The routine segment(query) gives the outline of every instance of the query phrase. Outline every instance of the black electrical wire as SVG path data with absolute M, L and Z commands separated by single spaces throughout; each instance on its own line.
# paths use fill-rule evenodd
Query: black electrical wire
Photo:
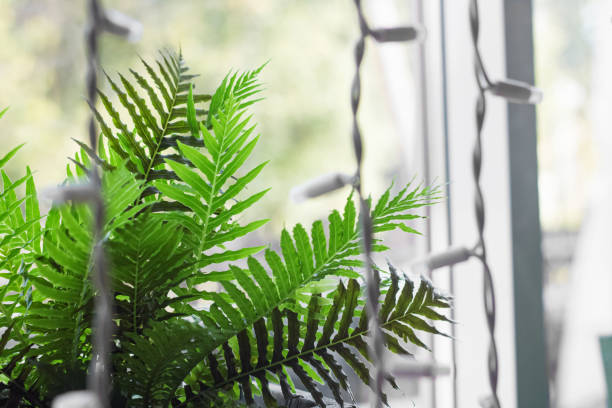
M 383 394 L 382 390 L 385 376 L 384 359 L 384 338 L 379 322 L 379 306 L 378 301 L 380 293 L 379 283 L 374 272 L 371 256 L 373 237 L 373 231 L 369 205 L 363 195 L 362 188 L 362 172 L 363 150 L 362 138 L 357 118 L 361 95 L 361 85 L 360 70 L 364 55 L 366 38 L 371 32 L 364 17 L 361 0 L 354 0 L 357 11 L 360 30 L 360 35 L 354 48 L 355 72 L 351 88 L 350 98 L 353 118 L 352 135 L 353 148 L 356 160 L 355 182 L 354 187 L 358 195 L 360 206 L 360 214 L 362 237 L 362 243 L 365 260 L 366 284 L 366 295 L 367 313 L 369 317 L 369 328 L 372 335 L 372 343 L 374 367 L 373 383 L 374 399 L 372 406 L 376 408 L 383 408 Z
M 96 194 L 92 197 L 93 225 L 93 281 L 96 289 L 93 337 L 93 354 L 89 369 L 88 388 L 96 394 L 103 407 L 109 407 L 108 397 L 110 390 L 110 351 L 112 336 L 112 300 L 109 286 L 108 265 L 102 242 L 105 214 L 101 188 L 101 177 L 95 161 L 89 173 L 90 182 Z M 87 68 L 86 83 L 88 102 L 92 109 L 95 105 L 97 94 L 98 40 L 103 28 L 101 24 L 104 11 L 98 0 L 87 0 L 88 25 L 86 36 Z M 97 152 L 97 133 L 95 119 L 93 111 L 89 118 L 88 127 L 89 142 L 93 152 Z
M 498 362 L 497 347 L 495 339 L 495 325 L 496 311 L 495 294 L 491 272 L 487 257 L 487 251 L 484 238 L 485 218 L 485 205 L 480 180 L 482 164 L 482 133 L 486 112 L 486 91 L 492 84 L 485 70 L 478 47 L 479 25 L 478 0 L 471 0 L 469 14 L 472 42 L 474 50 L 474 60 L 475 76 L 478 88 L 478 93 L 475 107 L 476 135 L 472 156 L 473 175 L 475 188 L 474 208 L 477 227 L 478 239 L 475 250 L 476 257 L 480 260 L 483 270 L 483 298 L 489 336 L 489 349 L 487 359 L 487 368 L 491 392 L 490 401 L 492 408 L 500 408 L 500 402 L 497 394 L 498 372 Z

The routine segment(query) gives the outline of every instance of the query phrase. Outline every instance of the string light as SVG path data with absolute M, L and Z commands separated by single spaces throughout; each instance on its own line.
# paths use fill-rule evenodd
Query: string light
M 90 363 L 88 379 L 88 388 L 97 395 L 100 405 L 105 408 L 109 406 L 108 397 L 110 389 L 110 347 L 112 339 L 112 298 L 109 285 L 108 264 L 102 242 L 105 217 L 105 210 L 103 200 L 97 199 L 92 202 L 93 220 L 93 281 L 97 292 L 94 305 L 93 346 L 93 355 Z M 89 106 L 95 106 L 97 94 L 98 38 L 103 28 L 101 21 L 104 11 L 98 0 L 88 0 L 88 13 L 89 25 L 86 35 L 87 63 L 87 72 L 86 81 L 88 101 Z M 96 197 L 102 197 L 101 177 L 97 165 L 93 162 L 89 174 L 91 189 L 96 191 Z M 91 113 L 88 127 L 91 151 L 97 151 L 97 134 L 95 118 Z
M 104 230 L 105 214 L 100 172 L 95 161 L 89 171 L 89 182 L 64 186 L 47 192 L 57 204 L 69 201 L 90 203 L 93 214 L 93 241 L 92 268 L 93 280 L 96 291 L 94 310 L 93 339 L 93 354 L 90 364 L 88 378 L 88 391 L 79 391 L 63 394 L 54 399 L 53 408 L 109 408 L 110 378 L 111 363 L 110 358 L 112 335 L 112 299 L 109 278 L 108 263 L 102 242 Z M 88 0 L 87 6 L 88 26 L 86 33 L 87 73 L 86 77 L 87 99 L 89 106 L 94 107 L 97 97 L 98 44 L 100 34 L 104 31 L 124 37 L 132 41 L 139 39 L 142 32 L 142 25 L 134 20 L 116 11 L 105 11 L 99 0 Z M 88 132 L 90 148 L 93 152 L 97 151 L 97 134 L 95 117 L 91 113 L 88 124 Z
M 481 405 L 486 408 L 500 408 L 500 402 L 497 393 L 499 366 L 495 333 L 496 307 L 494 286 L 492 276 L 487 257 L 487 249 L 484 238 L 485 216 L 485 207 L 483 194 L 480 181 L 482 162 L 482 131 L 485 119 L 486 109 L 486 92 L 488 91 L 511 102 L 518 103 L 538 103 L 542 98 L 542 93 L 536 88 L 522 82 L 511 80 L 491 81 L 485 69 L 478 45 L 480 23 L 479 19 L 478 0 L 471 0 L 469 10 L 469 18 L 474 55 L 475 73 L 475 78 L 478 88 L 478 92 L 475 106 L 476 126 L 476 135 L 472 157 L 473 173 L 475 189 L 474 205 L 478 238 L 474 253 L 481 263 L 484 277 L 483 294 L 483 299 L 489 337 L 489 349 L 487 357 L 487 369 L 491 394 L 480 401 Z
M 384 345 L 384 338 L 378 319 L 379 297 L 380 293 L 379 284 L 372 264 L 371 253 L 373 241 L 373 231 L 369 207 L 362 191 L 362 170 L 363 148 L 362 138 L 357 116 L 361 94 L 361 83 L 360 70 L 364 55 L 366 38 L 369 37 L 380 43 L 414 41 L 423 39 L 424 31 L 421 27 L 411 26 L 373 29 L 367 24 L 362 9 L 361 0 L 354 0 L 357 12 L 360 34 L 354 49 L 355 67 L 355 72 L 351 88 L 350 97 L 353 118 L 352 135 L 353 149 L 356 160 L 356 169 L 353 176 L 337 173 L 321 176 L 293 189 L 290 194 L 294 201 L 301 201 L 334 191 L 348 184 L 352 184 L 358 196 L 360 209 L 360 222 L 366 281 L 366 308 L 369 319 L 369 329 L 372 334 L 372 343 L 370 352 L 374 362 L 373 389 L 375 398 L 371 406 L 378 408 L 383 406 L 383 396 L 382 389 L 385 378 Z
M 329 173 L 310 180 L 303 184 L 292 188 L 289 195 L 292 200 L 297 203 L 300 203 L 308 199 L 312 199 L 336 190 L 347 185 L 353 185 L 356 181 L 354 176 L 341 173 Z
M 376 280 L 371 259 L 372 238 L 372 228 L 368 205 L 362 193 L 361 174 L 363 151 L 362 140 L 357 118 L 361 92 L 360 69 L 364 54 L 366 37 L 370 37 L 379 43 L 421 41 L 425 38 L 425 28 L 416 26 L 370 29 L 364 17 L 360 0 L 354 0 L 357 11 L 360 29 L 360 36 L 355 47 L 355 75 L 351 89 L 351 102 L 353 117 L 353 148 L 356 157 L 357 167 L 355 174 L 333 173 L 321 176 L 292 189 L 290 195 L 294 201 L 299 202 L 323 195 L 348 185 L 352 185 L 359 197 L 367 289 L 367 307 L 373 339 L 373 350 L 375 362 L 374 389 L 376 398 L 373 404 L 377 408 L 382 407 L 382 385 L 385 377 L 384 360 L 384 342 L 378 320 L 379 284 Z M 484 202 L 480 184 L 480 172 L 482 160 L 481 135 L 485 112 L 485 93 L 489 92 L 512 103 L 537 104 L 542 100 L 542 91 L 524 82 L 508 79 L 491 82 L 484 67 L 478 46 L 479 21 L 477 0 L 470 0 L 470 24 L 475 55 L 476 79 L 479 89 L 476 106 L 477 134 L 473 155 L 474 182 L 476 186 L 475 208 L 479 238 L 474 250 L 463 247 L 451 248 L 441 253 L 431 254 L 421 262 L 429 271 L 463 262 L 474 256 L 481 261 L 485 273 L 484 300 L 490 337 L 488 365 L 492 395 L 481 404 L 496 408 L 500 407 L 497 391 L 498 361 L 494 335 L 495 319 L 495 299 L 491 274 L 488 264 L 484 236 Z M 80 391 L 63 394 L 54 400 L 53 407 L 107 407 L 110 373 L 109 348 L 112 335 L 111 306 L 106 259 L 100 242 L 103 230 L 104 214 L 100 177 L 97 166 L 93 163 L 89 183 L 65 186 L 49 191 L 48 196 L 57 204 L 69 201 L 91 203 L 94 211 L 94 281 L 98 290 L 96 301 L 96 320 L 94 335 L 94 348 L 95 352 L 90 371 L 89 386 L 94 391 Z M 87 80 L 88 100 L 91 106 L 95 105 L 97 86 L 98 40 L 100 32 L 104 31 L 120 36 L 130 41 L 138 41 L 142 35 L 141 23 L 115 10 L 104 10 L 98 0 L 88 0 L 89 28 L 86 35 L 88 64 Z M 89 137 L 92 150 L 96 151 L 98 138 L 93 114 L 89 123 Z M 432 375 L 430 365 L 424 365 L 424 370 L 416 366 L 411 368 L 411 375 L 422 376 Z
M 139 41 L 142 35 L 143 29 L 142 23 L 125 14 L 113 9 L 107 9 L 103 14 L 101 25 L 106 32 L 125 38 L 128 42 L 135 42 Z
M 521 104 L 536 104 L 540 103 L 543 97 L 543 94 L 541 90 L 524 82 L 506 79 L 506 80 L 495 81 L 488 89 L 492 94 L 503 98 L 510 102 Z
M 430 272 L 440 268 L 452 266 L 466 261 L 475 254 L 472 250 L 465 247 L 453 247 L 441 252 L 433 253 L 420 260 L 415 262 L 412 266 L 413 269 L 424 270 L 423 272 Z
M 40 195 L 42 199 L 46 199 L 51 200 L 53 205 L 59 205 L 64 204 L 69 201 L 76 203 L 91 203 L 100 199 L 98 189 L 94 188 L 91 183 L 87 182 L 88 183 L 83 183 L 60 186 L 59 187 L 43 190 Z
M 425 29 L 418 26 L 407 26 L 401 27 L 375 29 L 371 29 L 368 34 L 379 43 L 392 42 L 402 42 L 415 41 L 419 42 L 424 40 L 425 36 Z

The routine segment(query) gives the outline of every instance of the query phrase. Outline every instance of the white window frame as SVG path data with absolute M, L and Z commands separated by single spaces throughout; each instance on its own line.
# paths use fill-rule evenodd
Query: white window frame
M 486 208 L 486 237 L 497 302 L 496 336 L 499 359 L 498 393 L 503 407 L 549 407 L 542 295 L 541 239 L 538 202 L 535 110 L 532 106 L 506 104 L 503 100 L 488 96 L 487 113 L 483 133 L 483 166 L 481 176 Z M 469 0 L 432 1 L 416 0 L 422 2 L 424 9 L 424 25 L 427 29 L 425 75 L 422 81 L 426 102 L 427 122 L 421 125 L 421 133 L 426 132 L 428 174 L 439 180 L 449 173 L 448 187 L 450 211 L 451 245 L 472 245 L 476 242 L 471 155 L 475 134 L 475 114 L 476 86 L 474 78 L 473 52 L 468 19 Z M 453 375 L 436 379 L 431 407 L 474 407 L 490 392 L 486 365 L 488 342 L 482 292 L 482 272 L 478 262 L 470 261 L 453 268 L 455 311 L 456 393 L 453 389 Z M 487 70 L 494 79 L 507 77 L 533 83 L 532 0 L 480 0 L 480 47 Z M 439 204 L 431 209 L 431 247 L 434 252 L 449 247 L 447 207 Z M 435 338 L 435 357 L 438 363 L 451 364 L 452 349 L 449 340 Z M 433 273 L 437 286 L 450 288 L 450 271 L 440 270 Z M 443 31 L 440 23 L 442 14 L 446 23 Z M 444 47 L 440 32 L 445 32 Z

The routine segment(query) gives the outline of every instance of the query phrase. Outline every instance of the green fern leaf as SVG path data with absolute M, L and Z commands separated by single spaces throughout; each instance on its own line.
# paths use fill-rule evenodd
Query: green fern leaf
M 254 403 L 255 381 L 263 395 L 270 395 L 269 383 L 260 379 L 270 374 L 279 382 L 284 375 L 284 368 L 290 368 L 320 406 L 325 406 L 325 402 L 316 382 L 323 382 L 329 386 L 337 402 L 342 405 L 345 398 L 341 391 L 351 392 L 339 362 L 340 357 L 367 384 L 371 384 L 369 359 L 366 341 L 369 335 L 366 313 L 362 301 L 365 295 L 358 280 L 349 280 L 346 286 L 341 282 L 328 296 L 333 299 L 330 305 L 320 294 L 312 296 L 302 314 L 286 308 L 283 313 L 276 307 L 270 316 L 258 319 L 253 325 L 237 334 L 237 342 L 227 342 L 222 345 L 224 359 L 218 360 L 216 352 L 211 353 L 209 360 L 216 360 L 215 369 L 201 371 L 198 386 L 200 393 L 195 398 L 212 393 L 221 392 L 236 383 L 240 385 L 246 404 Z M 423 320 L 438 305 L 449 307 L 448 298 L 436 292 L 430 282 L 425 279 L 420 279 L 417 293 L 413 295 L 414 282 L 405 277 L 401 280 L 391 266 L 391 282 L 381 300 L 380 320 L 388 349 L 395 354 L 410 355 L 404 343 L 426 347 L 416 335 L 417 331 L 441 333 Z M 354 326 L 353 320 L 359 318 L 360 325 Z M 389 376 L 389 382 L 393 385 L 395 381 Z M 357 350 L 359 354 L 354 353 L 349 346 Z M 270 335 L 273 339 L 273 344 L 269 344 Z M 287 321 L 285 331 L 283 317 Z
M 133 131 L 129 129 L 107 95 L 100 91 L 100 100 L 113 125 L 109 125 L 98 111 L 92 107 L 95 115 L 101 127 L 102 133 L 111 150 L 123 160 L 130 159 L 127 168 L 143 179 L 147 185 L 153 180 L 176 177 L 169 173 L 165 173 L 164 154 L 169 148 L 177 149 L 177 141 L 181 140 L 189 145 L 201 145 L 201 141 L 194 137 L 192 129 L 184 119 L 186 112 L 192 126 L 201 121 L 196 116 L 205 114 L 204 110 L 195 108 L 195 104 L 211 100 L 209 95 L 193 93 L 191 80 L 195 77 L 190 75 L 181 55 L 177 56 L 171 53 L 161 53 L 161 61 L 157 61 L 157 71 L 145 61 L 141 60 L 152 83 L 134 70 L 129 70 L 139 87 L 147 96 L 146 100 L 125 76 L 119 75 L 120 85 L 107 75 L 107 79 L 120 104 L 125 108 L 134 127 Z M 176 153 L 165 154 L 169 158 Z M 112 159 L 108 164 L 113 165 Z
M 228 207 L 227 202 L 237 197 L 261 171 L 266 163 L 257 166 L 240 177 L 234 177 L 251 153 L 256 144 L 258 137 L 251 137 L 254 127 L 248 127 L 249 118 L 243 119 L 245 110 L 240 108 L 244 100 L 235 97 L 233 92 L 239 93 L 241 88 L 234 85 L 231 91 L 226 88 L 223 92 L 224 105 L 216 109 L 216 116 L 212 118 L 210 130 L 197 122 L 191 91 L 188 95 L 187 124 L 194 138 L 202 138 L 206 147 L 205 152 L 177 141 L 180 153 L 188 160 L 189 165 L 166 158 L 167 165 L 177 177 L 180 183 L 172 181 L 157 181 L 154 185 L 165 196 L 178 202 L 194 214 L 194 219 L 190 229 L 194 234 L 189 238 L 196 249 L 198 259 L 197 268 L 203 268 L 212 264 L 241 259 L 260 251 L 262 247 L 248 248 L 233 251 L 223 249 L 223 245 L 261 227 L 268 220 L 260 220 L 243 226 L 231 223 L 231 219 L 239 214 L 262 197 L 264 192 L 257 193 Z M 221 252 L 209 253 L 214 248 L 221 248 Z M 248 73 L 239 77 L 237 81 L 242 83 L 241 78 L 252 74 Z M 196 279 L 191 284 L 196 284 L 200 280 Z M 255 81 L 255 76 L 250 80 Z
M 85 372 L 89 357 L 91 324 L 94 291 L 89 278 L 92 237 L 91 229 L 92 217 L 90 208 L 83 205 L 73 205 L 52 208 L 48 215 L 41 247 L 32 250 L 35 261 L 29 274 L 28 279 L 34 289 L 34 297 L 23 322 L 31 333 L 31 343 L 36 345 L 36 358 L 43 365 L 55 366 L 59 360 L 62 364 L 52 369 L 53 373 L 48 380 L 59 387 L 69 376 Z M 107 204 L 105 232 L 108 236 L 128 222 L 143 206 L 129 207 L 137 200 L 142 190 L 142 181 L 136 180 L 131 172 L 121 166 L 115 170 L 103 173 L 102 183 Z M 26 202 L 26 216 L 35 216 L 37 211 L 35 203 L 30 203 L 30 211 Z
M 185 366 L 191 363 L 190 359 L 196 356 L 206 357 L 199 350 L 207 347 L 216 337 L 215 332 L 178 319 L 174 319 L 161 323 L 155 323 L 145 329 L 143 335 L 130 335 L 131 342 L 126 342 L 124 350 L 115 357 L 115 365 L 125 368 L 118 373 L 118 382 L 130 407 L 168 406 L 174 395 L 174 391 L 182 382 L 181 374 L 185 372 Z
M 300 224 L 281 233 L 279 252 L 268 248 L 227 245 L 263 226 L 268 220 L 258 220 L 243 225 L 236 220 L 268 191 L 250 192 L 246 189 L 267 163 L 245 168 L 258 140 L 246 108 L 258 100 L 260 85 L 257 78 L 261 69 L 227 75 L 212 97 L 194 92 L 194 84 L 181 55 L 164 52 L 155 64 L 143 63 L 146 75 L 130 70 L 132 82 L 123 75 L 107 79 L 114 98 L 99 92 L 103 114 L 91 107 L 100 125 L 100 143 L 95 151 L 82 142 L 67 168 L 68 183 L 87 177 L 93 162 L 101 167 L 106 214 L 103 244 L 110 258 L 114 301 L 114 403 L 130 406 L 187 406 L 196 402 L 213 406 L 235 404 L 238 398 L 251 405 L 259 393 L 268 407 L 277 405 L 269 384 L 278 382 L 286 399 L 296 391 L 289 372 L 300 380 L 318 404 L 325 405 L 318 383 L 328 384 L 336 401 L 341 402 L 351 390 L 340 364 L 342 359 L 364 382 L 369 383 L 368 328 L 359 272 L 363 265 L 357 210 L 350 196 L 342 212 L 332 211 L 327 228 L 320 220 L 307 229 Z M 43 225 L 30 168 L 22 178 L 12 181 L 3 171 L 0 203 L 0 277 L 7 280 L 0 292 L 0 370 L 11 387 L 10 405 L 21 403 L 44 407 L 53 396 L 72 387 L 82 387 L 92 351 L 91 342 L 94 288 L 90 281 L 92 244 L 92 211 L 86 204 L 72 204 L 51 208 Z M 427 348 L 418 336 L 419 332 L 440 333 L 430 321 L 449 320 L 438 310 L 449 307 L 448 299 L 436 293 L 425 279 L 417 285 L 391 271 L 391 279 L 383 283 L 380 317 L 388 350 L 409 355 L 405 342 Z M 370 212 L 375 232 L 394 230 L 417 233 L 408 223 L 420 216 L 409 212 L 438 199 L 436 189 L 407 187 L 394 196 L 388 189 Z M 221 292 L 203 290 L 200 283 L 218 283 Z M 18 151 L 18 147 L 0 159 L 0 168 Z M 373 251 L 387 250 L 378 238 L 374 240 Z M 17 189 L 25 183 L 26 195 L 20 198 Z M 7 404 L 2 393 L 0 404 Z
M 220 347 L 241 332 L 253 326 L 256 321 L 267 318 L 274 310 L 289 311 L 293 313 L 304 314 L 306 310 L 297 299 L 321 292 L 316 283 L 329 276 L 345 274 L 347 264 L 354 260 L 356 265 L 361 265 L 361 261 L 354 258 L 361 255 L 356 210 L 351 196 L 345 206 L 343 218 L 337 211 L 331 214 L 330 232 L 336 228 L 333 234 L 335 243 L 330 247 L 321 233 L 321 227 L 315 222 L 312 244 L 305 229 L 299 224 L 294 228 L 293 236 L 286 230 L 282 231 L 280 243 L 282 256 L 268 249 L 264 256 L 273 276 L 278 278 L 274 281 L 263 278 L 264 273 L 269 276 L 261 263 L 253 259 L 248 262 L 248 269 L 255 280 L 248 279 L 248 275 L 237 273 L 241 269 L 235 267 L 231 268 L 235 283 L 229 284 L 228 275 L 223 273 L 206 277 L 208 281 L 218 280 L 225 289 L 232 291 L 229 302 L 220 294 L 212 295 L 213 304 L 208 312 L 204 314 L 212 327 L 224 328 L 223 340 L 214 346 Z M 373 221 L 376 225 L 387 226 L 389 221 L 380 221 L 380 217 L 394 217 L 432 197 L 436 191 L 419 187 L 417 192 L 404 189 L 390 201 L 383 198 L 386 202 L 372 212 Z M 357 308 L 360 289 L 354 279 L 342 299 L 350 300 L 349 307 L 344 307 L 339 330 L 338 338 L 346 337 L 353 315 L 351 309 Z M 323 247 L 327 248 L 326 257 L 316 260 L 315 246 L 320 257 Z M 239 295 L 243 298 L 237 308 L 231 305 Z M 263 307 L 260 298 L 265 298 L 265 307 Z M 331 336 L 329 325 L 326 336 Z M 356 366 L 356 370 L 361 370 L 361 366 Z M 336 230 L 342 225 L 341 232 Z

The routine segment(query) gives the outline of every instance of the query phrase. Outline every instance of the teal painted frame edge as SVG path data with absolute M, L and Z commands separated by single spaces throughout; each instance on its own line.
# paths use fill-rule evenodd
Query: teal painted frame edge
M 605 374 L 606 385 L 607 391 L 607 395 L 606 399 L 608 408 L 612 408 L 612 401 L 610 397 L 612 396 L 612 336 L 601 336 L 599 339 L 600 346 L 602 357 L 603 366 Z
M 518 408 L 544 408 L 550 406 L 543 304 L 543 289 L 541 237 L 539 210 L 536 118 L 535 108 L 529 105 L 508 104 L 508 142 L 511 208 L 515 336 L 517 404 Z M 506 68 L 506 74 L 508 78 L 534 83 L 533 11 L 532 0 L 504 0 L 504 9 Z

